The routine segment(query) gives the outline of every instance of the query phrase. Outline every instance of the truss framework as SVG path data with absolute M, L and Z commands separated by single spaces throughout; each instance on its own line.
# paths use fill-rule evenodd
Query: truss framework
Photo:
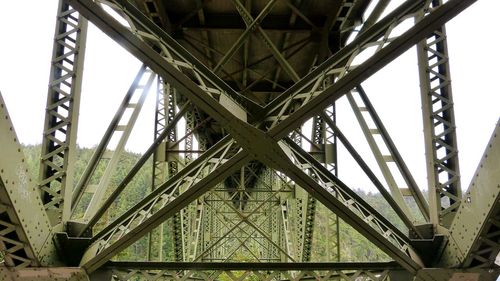
M 172 84 L 185 90 L 184 94 L 216 120 L 224 124 L 230 134 L 234 136 L 245 151 L 249 151 L 267 165 L 273 167 L 275 166 L 285 170 L 289 176 L 303 186 L 316 186 L 317 184 L 309 178 L 303 176 L 299 167 L 293 167 L 289 161 L 288 156 L 280 155 L 280 148 L 273 148 L 276 154 L 271 158 L 267 151 L 262 151 L 253 147 L 247 143 L 249 136 L 260 139 L 271 147 L 277 146 L 265 138 L 266 137 L 256 130 L 240 120 L 246 120 L 246 114 L 240 115 L 238 119 L 229 118 L 232 114 L 228 112 L 226 108 L 220 106 L 218 102 L 211 97 L 206 95 L 206 91 L 199 91 L 199 86 L 188 86 L 190 80 L 183 81 L 188 84 L 182 84 L 179 82 L 183 79 L 175 69 L 180 67 L 178 63 L 174 63 L 174 68 L 170 69 L 170 65 L 167 60 L 167 64 L 155 65 L 150 67 L 159 68 L 159 73 L 168 77 L 174 78 Z M 389 57 L 394 57 L 403 51 L 411 45 L 411 40 L 419 40 L 412 35 L 413 32 L 425 34 L 426 30 L 432 30 L 435 25 L 441 24 L 450 13 L 445 13 L 448 11 L 453 11 L 452 7 L 457 3 L 451 2 L 446 5 L 442 5 L 443 9 L 439 9 L 435 12 L 426 17 L 407 32 L 395 39 L 391 39 L 387 37 L 391 30 L 395 27 L 395 23 L 390 24 L 382 21 L 378 24 L 374 25 L 372 29 L 378 31 L 372 34 L 369 31 L 364 34 L 371 34 L 357 38 L 363 42 L 363 40 L 379 38 L 375 34 L 381 34 L 385 41 L 392 41 L 391 44 L 377 43 L 378 49 L 384 51 L 375 53 L 372 57 L 355 69 L 347 73 L 344 77 L 356 77 L 355 74 L 364 73 L 364 65 L 370 64 L 372 69 L 374 64 L 382 67 L 381 59 Z M 340 71 L 339 80 L 332 86 L 318 93 L 313 92 L 303 97 L 297 93 L 290 95 L 292 99 L 299 96 L 299 100 L 304 104 L 294 111 L 289 105 L 291 100 L 288 98 L 279 103 L 285 105 L 280 107 L 280 113 L 278 113 L 278 117 L 274 119 L 267 134 L 273 138 L 279 139 L 284 136 L 283 133 L 298 122 L 303 122 L 308 117 L 301 112 L 307 112 L 307 108 L 313 104 L 320 106 L 332 98 L 326 96 L 334 89 L 342 91 L 340 86 L 348 87 L 349 83 L 360 82 L 347 78 L 343 79 L 342 73 L 346 73 L 345 71 Z M 406 268 L 410 270 L 418 269 L 419 260 L 415 263 L 411 257 L 413 252 L 407 242 L 402 241 L 398 233 L 394 238 L 394 242 L 402 248 L 396 251 L 391 244 L 387 244 L 384 238 L 381 240 L 374 237 L 374 240 L 380 241 L 380 245 L 392 256 L 403 263 Z M 413 5 L 407 4 L 394 13 L 411 12 L 408 16 L 413 16 L 413 13 L 418 12 L 420 3 L 414 4 Z M 170 40 L 168 35 L 162 33 L 158 30 L 159 34 L 163 34 L 160 40 L 155 40 L 155 44 L 159 43 L 164 52 L 170 47 L 176 46 L 174 41 L 171 45 L 165 45 L 161 40 Z M 110 31 L 106 27 L 109 21 L 99 21 L 100 18 L 104 19 L 107 15 L 103 14 L 96 17 L 91 16 L 90 19 L 97 22 L 105 31 Z M 202 65 L 197 69 L 182 65 L 187 69 L 193 71 L 202 71 L 203 77 L 210 77 L 210 72 L 205 71 Z M 141 15 L 134 11 L 134 7 L 122 2 L 123 3 L 119 3 L 128 9 L 123 13 L 134 13 L 135 18 Z M 89 2 L 82 1 L 74 3 L 83 10 L 83 6 L 79 6 L 81 2 L 89 7 L 93 7 L 93 13 L 100 8 Z M 375 225 L 385 232 L 389 229 L 386 222 L 381 224 L 377 222 Z M 218 82 L 217 77 L 210 81 L 220 88 L 224 87 L 224 83 Z M 147 55 L 155 59 L 156 62 L 162 62 L 162 57 L 155 57 L 154 52 Z M 121 36 L 121 34 L 127 34 L 127 30 L 124 28 L 112 36 Z M 283 119 L 283 113 L 292 110 L 290 116 Z M 131 43 L 131 48 L 135 39 L 127 36 L 127 41 Z M 183 49 L 177 46 L 174 50 L 177 55 Z M 138 22 L 146 29 L 154 28 L 154 26 L 144 26 L 144 22 Z M 196 83 L 204 85 L 205 81 L 200 79 L 200 75 Z M 409 250 L 406 258 L 397 251 L 405 252 Z M 219 99 L 225 96 L 225 92 L 216 92 L 220 95 Z M 374 235 L 369 231 L 361 231 L 367 235 Z M 324 198 L 325 202 L 336 202 L 333 200 Z M 401 20 L 396 22 L 397 24 L 406 17 L 398 15 Z M 310 84 L 316 80 L 304 79 Z M 319 184 L 315 190 L 324 190 Z M 355 49 L 354 54 L 358 54 L 361 49 Z M 273 110 L 269 110 L 269 116 L 273 116 Z M 352 44 L 359 47 L 359 41 Z M 121 28 L 118 26 L 114 26 L 115 31 Z M 358 225 L 357 230 L 365 228 Z M 355 58 L 351 54 L 350 62 Z M 323 81 L 321 75 L 317 81 Z M 391 236 L 398 232 L 393 230 Z M 330 62 L 327 61 L 326 65 L 330 66 Z M 290 96 L 286 92 L 282 95 Z M 230 96 L 237 97 L 237 95 L 231 94 Z M 350 82 L 340 83 L 345 80 Z M 319 66 L 317 69 L 323 70 Z M 461 3 L 458 7 L 465 4 Z M 142 55 L 135 53 L 140 57 Z M 412 36 L 406 35 L 411 33 Z M 381 27 L 383 31 L 379 31 Z M 339 59 L 334 56 L 332 58 Z M 313 70 L 312 74 L 316 74 Z M 275 155 L 279 155 L 277 159 Z M 148 47 L 143 46 L 143 49 Z M 363 211 L 360 212 L 363 216 Z M 277 108 L 275 106 L 270 108 Z
M 359 84 L 376 71 L 413 45 L 420 41 L 474 1 L 451 0 L 439 6 L 436 1 L 407 1 L 388 16 L 371 26 L 386 5 L 386 1 L 380 1 L 363 33 L 301 79 L 287 61 L 287 57 L 274 44 L 259 24 L 277 1 L 271 1 L 256 18 L 251 17 L 249 4 L 233 1 L 247 26 L 244 33 L 231 49 L 242 47 L 248 51 L 248 35 L 255 31 L 281 66 L 275 75 L 276 79 L 282 69 L 297 83 L 266 105 L 261 106 L 231 88 L 210 69 L 206 67 L 126 0 L 99 1 L 83 0 L 68 0 L 82 14 L 158 73 L 158 94 L 154 142 L 101 207 L 91 206 L 92 215 L 88 224 L 79 232 L 78 237 L 96 225 L 102 215 L 152 154 L 154 165 L 152 192 L 140 202 L 92 237 L 80 264 L 88 273 L 97 270 L 118 252 L 150 232 L 149 259 L 162 258 L 162 250 L 153 255 L 154 244 L 162 242 L 153 231 L 169 218 L 173 218 L 175 251 L 177 261 L 230 261 L 241 255 L 249 256 L 258 261 L 309 261 L 310 257 L 316 200 L 320 202 L 382 249 L 408 272 L 396 277 L 400 269 L 350 270 L 326 268 L 319 270 L 279 268 L 278 262 L 271 266 L 273 270 L 224 269 L 192 270 L 114 269 L 111 278 L 118 280 L 144 279 L 167 280 L 185 280 L 226 278 L 230 280 L 253 278 L 264 280 L 392 280 L 401 280 L 421 272 L 428 260 L 423 260 L 413 241 L 337 178 L 337 163 L 326 161 L 327 144 L 336 144 L 337 136 L 348 148 L 350 144 L 335 125 L 333 101 L 351 91 L 356 86 L 365 106 L 350 105 L 359 112 L 366 108 L 381 134 L 409 187 L 409 192 L 418 204 L 423 215 L 427 219 L 427 206 L 397 151 Z M 388 193 L 352 146 L 348 150 L 384 195 L 415 237 L 423 237 L 406 209 L 401 189 L 392 183 L 390 172 L 383 173 L 393 194 Z M 461 266 L 470 267 L 473 259 L 483 262 L 481 266 L 490 267 L 498 250 L 493 217 L 481 233 L 485 233 Z M 204 121 L 200 116 L 205 114 L 229 133 L 212 147 L 195 131 Z M 301 133 L 301 125 L 312 116 L 315 130 L 310 141 L 314 146 L 323 145 L 324 160 L 314 157 L 296 143 L 306 139 Z M 63 101 L 60 105 L 77 113 L 80 80 L 72 77 L 77 85 L 63 84 L 76 91 L 69 104 Z M 62 186 L 53 189 L 63 197 L 52 205 L 67 210 L 69 189 Z M 122 26 L 102 9 L 101 4 L 111 7 L 129 22 L 129 26 Z M 70 135 L 68 128 L 76 127 L 77 119 L 74 115 L 64 125 L 70 144 L 65 151 L 71 151 L 77 134 Z M 414 26 L 401 34 L 392 34 L 401 22 L 420 15 Z M 160 4 L 156 1 L 146 1 L 154 21 L 166 21 L 165 16 L 154 12 Z M 187 130 L 184 137 L 177 139 L 175 128 L 182 116 L 186 116 Z M 438 189 L 449 191 L 451 213 L 460 197 L 451 187 Z M 67 221 L 68 210 L 58 217 L 48 212 L 53 224 Z M 233 51 L 227 53 L 214 69 L 220 69 L 234 55 Z M 309 20 L 290 2 L 284 0 L 297 16 Z M 379 165 L 383 168 L 388 158 L 378 153 Z M 369 50 L 374 50 L 367 60 L 358 59 Z M 252 175 L 260 182 L 250 189 Z M 370 141 L 373 131 L 366 127 L 365 134 Z M 431 205 L 430 217 L 434 223 L 436 212 Z M 194 135 L 200 144 L 197 152 L 194 147 Z M 177 145 L 183 140 L 186 150 L 180 150 Z M 447 146 L 446 152 L 455 158 L 456 154 Z M 453 127 L 452 117 L 443 127 Z M 73 11 L 65 1 L 61 1 L 66 10 Z M 452 106 L 442 103 L 444 110 L 452 110 Z M 434 280 L 422 273 L 421 280 Z M 346 13 L 352 5 L 345 0 Z M 457 250 L 447 247 L 449 256 Z M 228 189 L 227 179 L 236 186 Z M 298 200 L 290 198 L 289 194 L 299 195 Z M 260 164 L 269 167 L 263 173 Z M 151 73 L 148 86 L 155 77 Z M 265 177 L 270 174 L 271 181 L 266 182 Z M 208 58 L 210 46 L 205 46 Z M 338 18 L 342 23 L 348 16 Z M 443 147 L 433 146 L 435 152 Z M 438 62 L 438 70 L 444 66 Z M 458 160 L 454 166 L 458 172 Z M 65 168 L 69 176 L 72 170 Z M 440 93 L 451 91 L 439 89 Z M 318 110 L 325 111 L 318 116 Z

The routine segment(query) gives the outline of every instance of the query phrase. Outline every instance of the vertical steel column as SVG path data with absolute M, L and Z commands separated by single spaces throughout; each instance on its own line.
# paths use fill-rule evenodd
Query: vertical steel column
M 311 260 L 311 255 L 313 235 L 316 213 L 316 209 L 317 203 L 315 198 L 311 194 L 307 193 L 307 198 L 305 204 L 305 215 L 303 229 L 303 241 L 302 246 L 301 261 L 307 262 Z M 321 130 L 315 130 L 322 127 L 322 122 L 319 118 L 314 118 L 313 123 L 313 128 L 312 130 L 313 138 L 316 138 L 316 134 L 321 135 Z M 323 139 L 320 136 L 319 139 Z
M 154 139 L 157 139 L 163 132 L 167 126 L 172 123 L 177 111 L 176 92 L 172 86 L 164 81 L 162 77 L 157 76 L 157 93 L 155 117 L 155 125 L 154 130 L 155 134 Z M 166 145 L 164 146 L 160 146 L 163 151 L 156 150 L 153 155 L 152 180 L 152 192 L 161 184 L 178 171 L 178 165 L 177 161 L 169 161 L 168 156 L 166 153 L 166 146 L 169 144 L 177 142 L 177 134 L 175 129 L 170 131 L 170 132 L 166 138 Z M 163 224 L 149 234 L 148 260 L 152 261 L 156 259 L 159 261 L 163 261 L 163 229 L 164 225 Z
M 338 168 L 337 145 L 337 137 L 333 129 L 329 126 L 327 122 L 323 122 L 324 130 L 325 154 L 325 165 L 327 168 L 333 175 L 338 176 Z M 336 249 L 332 249 L 333 257 L 332 261 L 340 262 L 341 255 L 340 252 L 340 228 L 339 219 L 337 215 L 332 213 L 332 217 L 330 219 L 333 227 L 334 234 L 329 236 L 334 241 Z M 324 111 L 326 115 L 335 125 L 337 120 L 336 113 L 336 108 L 335 103 Z M 329 145 L 330 149 L 326 149 Z
M 297 191 L 296 206 L 297 204 L 297 223 L 298 239 L 297 247 L 298 245 L 297 254 L 298 260 L 303 261 L 310 261 L 315 218 L 316 210 L 316 199 L 308 193 L 303 190 Z M 291 133 L 290 138 L 301 147 L 302 145 L 302 138 L 301 127 Z M 313 134 L 316 134 L 315 125 L 317 128 L 317 123 L 313 123 Z M 317 121 L 316 118 L 313 122 Z
M 40 169 L 39 174 L 39 186 L 43 203 L 51 221 L 52 225 L 67 221 L 71 212 L 71 200 L 73 184 L 73 166 L 76 149 L 76 141 L 84 56 L 87 28 L 87 21 L 64 0 L 59 1 L 49 83 L 45 121 L 43 135 Z
M 417 45 L 418 60 L 421 92 L 423 121 L 428 179 L 430 213 L 431 221 L 435 226 L 440 225 L 450 227 L 461 201 L 461 191 L 458 152 L 451 83 L 450 70 L 445 27 L 441 26 Z M 431 9 L 435 9 L 442 4 L 442 0 L 431 0 Z M 425 12 L 419 16 L 423 17 Z
M 338 176 L 337 164 L 337 137 L 333 130 L 321 116 L 315 116 L 313 119 L 312 133 L 311 138 L 311 151 L 318 153 L 316 157 L 333 175 Z M 328 229 L 334 232 L 329 236 L 336 248 L 330 250 L 334 261 L 340 261 L 339 230 L 339 225 L 338 216 L 334 214 L 330 214 L 332 216 L 329 220 L 334 229 Z M 333 105 L 325 109 L 324 113 L 330 118 L 332 122 L 336 123 L 336 118 L 335 103 Z M 320 89 L 323 89 L 329 86 L 332 82 L 333 76 L 324 80 Z M 311 249 L 309 249 L 307 260 L 303 259 L 305 261 L 309 261 L 311 253 Z M 311 232 L 311 243 L 313 239 Z

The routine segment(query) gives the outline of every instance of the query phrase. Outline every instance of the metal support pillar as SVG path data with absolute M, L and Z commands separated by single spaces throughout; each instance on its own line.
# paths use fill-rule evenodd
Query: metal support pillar
M 337 137 L 329 122 L 324 119 L 322 115 L 318 115 L 313 118 L 312 134 L 311 139 L 311 151 L 318 153 L 315 158 L 327 168 L 334 176 L 338 176 L 337 145 Z M 330 261 L 340 261 L 340 246 L 339 219 L 337 215 L 331 213 L 331 217 L 328 218 L 328 230 L 332 248 L 328 249 L 331 258 Z M 337 119 L 336 116 L 335 102 L 332 105 L 324 109 L 323 114 L 329 118 L 329 121 L 335 124 Z M 333 76 L 324 80 L 319 90 L 323 90 L 333 82 Z
M 69 219 L 71 212 L 72 191 L 73 187 L 74 165 L 76 150 L 76 141 L 84 58 L 87 27 L 87 20 L 71 7 L 67 0 L 59 0 L 57 19 L 49 81 L 49 86 L 43 135 L 39 179 L 39 186 L 43 203 L 53 226 Z
M 157 89 L 154 134 L 154 140 L 159 137 L 168 125 L 172 124 L 177 111 L 176 92 L 174 88 L 163 80 L 164 79 L 157 75 Z M 178 172 L 178 161 L 170 158 L 166 151 L 168 146 L 177 141 L 177 133 L 175 129 L 170 131 L 165 140 L 162 144 L 159 149 L 155 150 L 153 156 L 152 179 L 152 191 L 172 176 Z M 156 260 L 163 261 L 163 233 L 164 223 L 156 229 L 149 233 L 148 261 Z M 174 255 L 178 249 L 174 246 Z
M 451 224 L 461 202 L 461 188 L 457 141 L 452 92 L 448 51 L 445 26 L 442 25 L 429 34 L 426 39 L 418 43 L 417 48 L 422 106 L 423 121 L 429 194 L 430 208 L 430 218 L 435 227 L 440 225 L 448 228 Z M 431 0 L 430 10 L 437 9 L 443 5 L 441 0 Z M 423 11 L 420 17 L 424 16 Z

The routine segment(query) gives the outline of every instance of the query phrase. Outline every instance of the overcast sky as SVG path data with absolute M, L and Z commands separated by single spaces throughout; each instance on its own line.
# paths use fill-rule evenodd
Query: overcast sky
M 500 62 L 498 48 L 500 41 L 498 35 L 500 0 L 480 0 L 474 5 L 447 24 L 451 70 L 462 175 L 462 186 L 467 187 L 499 116 L 498 66 Z M 0 6 L 0 90 L 4 98 L 21 142 L 28 144 L 40 143 L 41 139 L 57 1 L 28 0 L 24 1 L 1 1 Z M 416 52 L 413 48 L 383 70 L 376 74 L 364 84 L 368 94 L 421 187 L 425 187 L 426 180 L 424 158 Z M 90 25 L 88 38 L 78 137 L 78 144 L 88 147 L 96 145 L 140 66 L 139 62 L 94 27 Z M 152 142 L 154 97 L 150 94 L 127 149 L 138 152 L 143 151 Z M 369 163 L 373 163 L 373 157 L 367 153 L 367 145 L 343 98 L 339 103 L 339 125 L 366 157 Z M 352 161 L 342 155 L 346 154 L 341 150 L 340 175 L 345 181 L 355 187 L 363 187 L 364 183 L 355 177 L 342 177 L 342 173 L 352 175 L 358 171 Z

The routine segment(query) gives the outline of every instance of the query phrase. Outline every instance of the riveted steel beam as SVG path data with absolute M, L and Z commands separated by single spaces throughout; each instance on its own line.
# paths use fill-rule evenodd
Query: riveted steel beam
M 71 267 L 37 268 L 26 268 L 13 270 L 8 268 L 0 267 L 0 280 L 5 281 L 30 281 L 34 280 L 41 281 L 89 281 L 89 277 L 83 269 Z M 103 279 L 98 279 L 103 281 Z
M 323 262 L 316 262 L 312 263 L 306 262 L 296 262 L 292 263 L 286 262 L 264 263 L 252 262 L 230 262 L 226 263 L 214 262 L 132 262 L 112 262 L 112 261 L 105 264 L 104 268 L 115 269 L 127 269 L 150 270 L 160 269 L 169 270 L 187 270 L 191 269 L 210 270 L 349 270 L 362 268 L 366 270 L 396 270 L 401 269 L 397 263 L 393 262 L 366 262 L 362 263 L 352 262 L 345 263 Z
M 460 268 L 497 268 L 497 258 L 500 251 L 500 169 L 499 161 L 500 157 L 500 122 L 498 122 L 482 157 L 469 187 L 462 200 L 463 201 L 450 228 L 450 237 L 438 265 L 443 267 Z
M 415 251 L 409 243 L 409 239 L 381 215 L 318 162 L 309 154 L 291 140 L 286 139 L 286 144 L 282 142 L 282 146 L 292 160 L 290 164 L 286 163 L 281 163 L 284 168 L 286 175 L 303 187 L 325 206 L 379 247 L 398 262 L 406 269 L 410 272 L 414 273 L 422 267 L 422 262 Z M 306 172 L 311 176 L 306 176 Z
M 0 250 L 4 258 L 3 266 L 21 268 L 31 266 L 40 266 L 50 264 L 54 258 L 54 246 L 52 242 L 52 226 L 41 200 L 39 191 L 29 175 L 19 140 L 18 140 L 5 103 L 0 92 L 0 145 L 3 149 L 0 149 Z

